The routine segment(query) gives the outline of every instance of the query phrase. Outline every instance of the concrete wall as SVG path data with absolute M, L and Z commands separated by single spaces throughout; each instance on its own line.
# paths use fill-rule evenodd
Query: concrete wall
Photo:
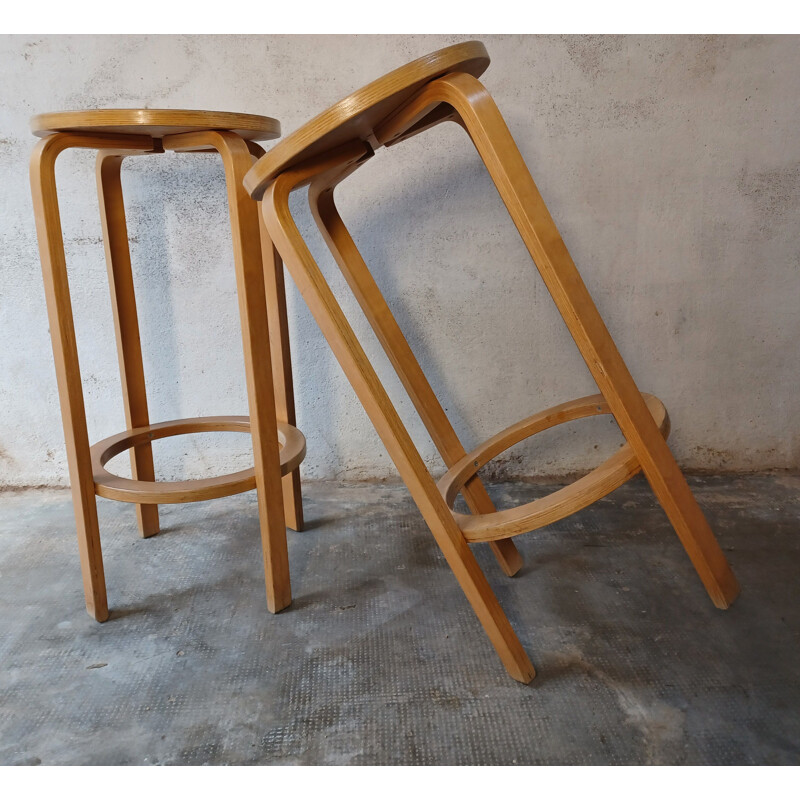
M 642 389 L 658 393 L 671 412 L 675 453 L 688 468 L 735 470 L 797 467 L 800 459 L 798 371 L 800 222 L 800 49 L 797 38 L 581 37 L 483 37 L 494 62 L 484 76 L 617 343 Z M 262 113 L 280 118 L 285 134 L 357 87 L 415 57 L 465 38 L 460 36 L 324 37 L 5 37 L 0 38 L 0 237 L 0 485 L 64 484 L 65 457 L 27 176 L 32 137 L 26 122 L 35 112 L 86 107 L 187 107 Z M 474 151 L 457 126 L 445 126 L 378 156 L 342 188 L 341 209 L 444 404 L 468 446 L 535 411 L 595 388 Z M 222 169 L 213 155 L 167 155 L 132 161 L 124 178 L 153 420 L 247 411 Z M 124 428 L 91 154 L 64 154 L 58 174 L 91 437 L 94 441 Z M 305 476 L 363 478 L 394 475 L 390 461 L 293 286 L 289 297 L 300 426 L 309 439 Z M 614 449 L 620 435 L 607 419 L 571 425 L 510 451 L 496 469 L 519 475 L 568 473 L 589 466 Z M 157 444 L 161 477 L 199 476 L 241 467 L 247 460 L 245 436 L 212 434 Z M 432 468 L 441 469 L 433 448 L 405 397 L 399 406 Z M 334 283 L 370 353 L 379 351 L 339 278 Z M 379 368 L 397 398 L 403 394 L 382 357 Z M 297 206 L 307 230 L 312 227 L 301 200 Z M 124 473 L 124 455 L 112 464 Z

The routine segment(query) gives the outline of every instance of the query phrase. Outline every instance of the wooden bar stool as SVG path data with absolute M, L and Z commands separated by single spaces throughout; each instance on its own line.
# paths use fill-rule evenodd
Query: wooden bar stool
M 264 151 L 255 141 L 278 138 L 281 129 L 277 120 L 257 115 L 164 109 L 105 109 L 41 114 L 30 121 L 34 134 L 42 138 L 31 156 L 32 192 L 69 467 L 87 610 L 98 621 L 107 620 L 108 610 L 95 495 L 136 504 L 139 530 L 144 538 L 159 532 L 158 504 L 190 502 L 226 496 L 257 488 L 268 606 L 275 613 L 291 603 L 285 524 L 301 531 L 303 520 L 298 467 L 305 454 L 305 439 L 296 428 L 282 264 L 261 221 L 257 206 L 242 187 L 242 178 Z M 162 153 L 166 150 L 215 151 L 221 155 L 225 171 L 232 234 L 250 416 L 207 417 L 150 424 L 120 174 L 123 159 L 131 155 Z M 97 181 L 126 418 L 127 431 L 90 446 L 88 436 L 54 171 L 57 155 L 69 148 L 97 149 Z M 194 481 L 158 482 L 155 477 L 151 442 L 164 437 L 204 431 L 250 431 L 255 467 L 237 473 Z M 106 461 L 130 448 L 132 480 L 111 475 L 105 468 Z
M 739 593 L 736 581 L 665 440 L 669 425 L 664 407 L 655 397 L 640 394 L 579 275 L 495 103 L 478 79 L 490 62 L 481 42 L 467 42 L 435 52 L 392 72 L 337 103 L 278 144 L 247 173 L 244 186 L 260 202 L 269 232 L 304 298 L 375 427 L 467 597 L 509 673 L 520 682 L 529 683 L 535 671 L 468 545 L 489 541 L 507 574 L 513 574 L 520 564 L 511 537 L 554 522 L 600 499 L 642 469 L 664 508 L 715 606 L 726 608 Z M 334 187 L 368 161 L 380 147 L 393 145 L 449 119 L 461 125 L 472 140 L 600 390 L 600 394 L 570 402 L 523 420 L 466 453 L 337 211 L 334 199 Z M 579 481 L 549 496 L 514 510 L 496 512 L 476 473 L 483 465 L 511 445 L 558 423 L 599 414 L 613 414 L 627 442 L 621 451 Z M 290 192 L 308 184 L 311 210 L 331 251 L 449 469 L 437 486 L 293 220 L 289 206 Z M 462 492 L 472 514 L 455 514 L 451 508 L 457 493 Z

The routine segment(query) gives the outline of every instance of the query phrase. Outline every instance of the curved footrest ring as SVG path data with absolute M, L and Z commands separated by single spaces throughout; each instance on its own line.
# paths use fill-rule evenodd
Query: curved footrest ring
M 128 430 L 102 440 L 90 448 L 96 495 L 124 502 L 152 504 L 183 503 L 218 498 L 251 490 L 256 487 L 254 468 L 216 477 L 195 480 L 166 482 L 135 480 L 113 475 L 105 469 L 105 464 L 115 456 L 137 445 L 176 435 L 215 431 L 227 431 L 250 432 L 249 416 L 222 416 L 193 418 L 163 422 Z M 279 422 L 277 427 L 280 450 L 281 475 L 285 475 L 297 468 L 305 456 L 306 442 L 302 433 L 293 426 Z
M 555 522 L 593 503 L 613 491 L 639 472 L 642 468 L 627 441 L 616 453 L 582 478 L 547 496 L 516 508 L 486 514 L 468 515 L 453 511 L 453 517 L 467 540 L 471 542 L 493 541 L 525 533 Z M 512 446 L 535 434 L 559 424 L 583 418 L 611 413 L 603 396 L 598 394 L 565 403 L 534 415 L 505 429 L 476 448 L 461 459 L 440 479 L 437 485 L 451 511 L 460 491 L 481 467 Z M 665 438 L 669 432 L 669 420 L 664 404 L 653 395 L 642 394 L 655 421 Z

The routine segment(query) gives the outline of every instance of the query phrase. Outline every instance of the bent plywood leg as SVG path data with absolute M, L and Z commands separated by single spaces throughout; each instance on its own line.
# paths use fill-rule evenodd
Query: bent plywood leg
M 120 172 L 125 155 L 112 151 L 101 151 L 98 155 L 96 168 L 98 192 L 116 337 L 126 423 L 127 430 L 150 425 L 147 402 L 139 329 Z M 131 473 L 134 480 L 155 481 L 152 446 L 148 441 L 131 449 Z M 159 532 L 158 505 L 136 504 L 138 528 L 144 538 Z
M 400 473 L 463 590 L 507 670 L 517 680 L 526 683 L 534 677 L 533 667 L 452 516 L 382 385 L 298 230 L 291 215 L 288 204 L 289 193 L 304 179 L 303 170 L 285 172 L 267 189 L 262 206 L 269 233 L 283 257 L 300 291 Z
M 258 208 L 243 188 L 243 177 L 253 164 L 246 144 L 236 134 L 219 134 L 219 149 L 225 168 L 236 268 L 239 303 L 244 347 L 257 482 L 269 610 L 274 614 L 292 603 L 279 454 L 275 398 L 271 370 L 262 368 L 264 361 L 271 364 L 271 353 L 260 238 Z
M 283 263 L 267 232 L 259 210 L 259 215 L 262 232 L 262 251 L 267 309 L 271 343 L 273 379 L 275 390 L 277 420 L 296 426 L 296 416 L 293 386 Z M 299 467 L 282 478 L 284 507 L 287 525 L 295 531 L 302 531 L 304 527 L 300 473 Z
M 261 242 L 272 364 L 276 403 L 277 420 L 296 427 L 296 415 L 291 360 L 291 356 L 283 263 L 270 238 L 259 207 L 258 213 L 261 236 Z M 300 472 L 299 467 L 283 477 L 282 481 L 286 524 L 295 531 L 303 531 L 304 525 Z M 264 148 L 254 142 L 246 142 L 255 161 L 265 154 Z
M 737 582 L 703 514 L 620 355 L 582 280 L 494 101 L 477 79 L 465 74 L 453 74 L 437 81 L 435 91 L 458 111 L 505 204 L 598 386 L 637 457 L 647 478 L 677 533 L 708 593 L 717 607 L 728 608 L 740 591 Z
M 78 539 L 80 559 L 87 612 L 101 623 L 108 618 L 108 608 L 84 403 L 62 234 L 54 171 L 55 161 L 60 152 L 70 146 L 70 134 L 56 134 L 41 141 L 34 150 L 31 161 L 31 186 L 57 380 Z
M 291 604 L 291 590 L 281 482 L 278 433 L 271 370 L 262 368 L 263 363 L 270 363 L 270 347 L 259 227 L 258 208 L 244 189 L 242 180 L 253 163 L 246 142 L 233 132 L 205 131 L 164 137 L 164 149 L 179 150 L 210 147 L 220 152 L 225 171 L 232 234 L 243 345 L 265 573 L 268 609 L 274 614 Z
M 80 558 L 87 612 L 101 623 L 109 617 L 85 411 L 55 180 L 55 161 L 60 153 L 71 147 L 91 149 L 115 148 L 148 151 L 154 146 L 150 136 L 124 135 L 110 136 L 58 133 L 43 139 L 33 151 L 30 167 L 32 196 L 59 395 L 78 539 Z
M 334 189 L 353 169 L 349 168 L 332 178 L 314 181 L 309 188 L 309 203 L 320 230 L 348 283 L 389 358 L 448 468 L 463 458 L 466 452 L 379 288 L 339 214 L 334 199 Z M 522 559 L 512 539 L 502 539 L 491 543 L 491 547 L 504 572 L 511 577 L 522 567 Z M 465 486 L 463 494 L 472 513 L 483 514 L 495 512 L 495 508 L 482 482 L 476 477 Z

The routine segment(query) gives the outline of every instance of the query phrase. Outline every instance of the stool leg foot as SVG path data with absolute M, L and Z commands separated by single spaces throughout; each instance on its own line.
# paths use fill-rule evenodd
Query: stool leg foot
M 489 543 L 490 547 L 504 573 L 509 577 L 514 577 L 524 564 L 523 558 L 512 539 L 504 539 Z M 479 511 L 475 513 L 485 513 Z
M 551 295 L 622 432 L 636 454 L 647 478 L 664 509 L 714 604 L 720 608 L 727 608 L 739 593 L 739 586 L 703 514 L 597 310 L 494 101 L 477 79 L 465 74 L 455 74 L 436 82 L 441 97 L 458 111 Z
M 415 497 L 425 517 L 427 523 L 457 580 L 507 671 L 512 678 L 524 684 L 530 683 L 536 675 L 534 668 L 473 554 L 453 520 L 448 508 L 444 513 L 438 507 L 434 516 L 426 513 L 425 504 Z M 405 474 L 404 480 L 414 495 L 413 484 Z
M 128 429 L 150 425 L 137 311 L 120 172 L 125 155 L 112 151 L 100 151 L 97 157 L 96 176 L 104 241 L 126 421 Z M 131 449 L 131 473 L 134 480 L 155 481 L 152 446 L 148 441 Z M 137 523 L 141 536 L 146 538 L 159 532 L 158 505 L 136 504 Z
M 109 616 L 85 411 L 65 257 L 55 178 L 55 161 L 59 153 L 71 145 L 71 134 L 56 134 L 41 141 L 33 152 L 30 171 L 34 212 L 42 267 L 50 331 L 52 342 L 78 539 L 80 560 L 87 612 L 99 622 L 105 621 Z

